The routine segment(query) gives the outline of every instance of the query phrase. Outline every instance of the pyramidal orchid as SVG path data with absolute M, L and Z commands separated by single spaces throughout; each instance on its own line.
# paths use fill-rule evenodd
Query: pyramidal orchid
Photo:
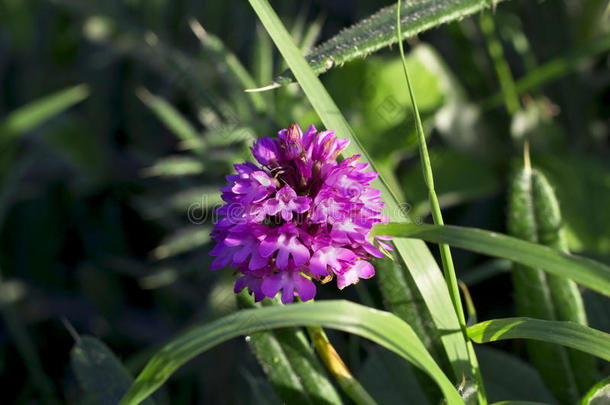
M 246 287 L 258 302 L 266 297 L 273 298 L 280 290 L 282 303 L 290 303 L 296 295 L 303 301 L 311 300 L 316 294 L 315 280 L 325 283 L 335 278 L 340 289 L 376 274 L 369 260 L 375 257 L 383 257 L 383 253 L 368 240 L 369 233 L 374 225 L 388 220 L 381 212 L 384 205 L 380 198 L 380 192 L 368 186 L 379 175 L 372 171 L 367 171 L 368 164 L 357 162 L 359 154 L 337 162 L 338 157 L 348 144 L 348 140 L 334 138 L 334 131 L 317 132 L 313 124 L 304 134 L 298 124 L 279 131 L 277 139 L 266 137 L 257 140 L 250 150 L 259 165 L 249 162 L 235 165 L 237 174 L 227 176 L 228 186 L 221 188 L 224 205 L 215 211 L 220 217 L 212 233 L 216 245 L 209 254 L 215 256 L 211 270 L 229 266 L 234 267 L 240 276 L 235 285 L 235 293 Z M 392 249 L 385 242 L 375 240 L 383 249 Z

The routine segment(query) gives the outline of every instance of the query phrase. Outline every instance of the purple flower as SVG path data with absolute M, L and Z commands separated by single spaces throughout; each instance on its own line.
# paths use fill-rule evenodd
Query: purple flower
M 277 192 L 276 196 L 265 201 L 265 212 L 269 215 L 273 216 L 279 213 L 284 221 L 291 221 L 293 217 L 293 212 L 302 213 L 307 211 L 311 204 L 311 198 L 304 196 L 297 196 L 296 192 L 289 186 L 285 186 Z
M 377 177 L 377 173 L 367 170 L 368 164 L 358 163 L 358 155 L 347 158 L 338 163 L 337 158 L 348 145 L 349 141 L 335 138 L 334 131 L 317 132 L 313 124 L 304 134 L 297 124 L 278 132 L 278 139 L 262 138 L 256 141 L 251 150 L 260 167 L 251 162 L 235 165 L 236 174 L 227 176 L 228 185 L 221 189 L 225 204 L 215 212 L 221 216 L 211 235 L 216 244 L 210 253 L 215 258 L 210 269 L 232 266 L 241 275 L 234 286 L 237 293 L 246 287 L 258 302 L 266 297 L 273 298 L 280 290 L 282 302 L 289 303 L 297 296 L 303 301 L 311 300 L 316 294 L 315 280 L 326 282 L 336 277 L 339 289 L 375 275 L 369 259 L 383 256 L 381 249 L 391 250 L 387 237 L 378 237 L 373 241 L 379 248 L 369 241 L 369 233 L 374 225 L 388 220 L 381 214 L 384 204 L 380 198 L 380 192 L 368 185 Z
M 256 141 L 251 149 L 252 153 L 255 158 L 261 165 L 266 166 L 273 164 L 279 160 L 279 145 L 278 141 L 268 137 L 264 137 L 266 138 L 261 138 Z

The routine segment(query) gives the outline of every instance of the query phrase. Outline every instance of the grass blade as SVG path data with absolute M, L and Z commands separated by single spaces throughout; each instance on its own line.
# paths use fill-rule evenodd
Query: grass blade
M 344 30 L 329 40 L 314 49 L 307 57 L 307 61 L 316 75 L 326 72 L 334 66 L 339 66 L 354 59 L 365 56 L 387 46 L 397 42 L 396 31 L 396 7 L 392 5 L 381 9 L 377 12 L 356 24 Z M 406 2 L 401 8 L 401 27 L 403 39 L 412 37 L 424 31 L 452 21 L 458 20 L 491 6 L 491 1 L 485 0 L 415 0 Z M 275 78 L 276 83 L 285 84 L 294 80 L 293 76 L 288 72 Z M 497 4 L 502 0 L 492 2 Z
M 255 87 L 255 81 L 233 52 L 226 47 L 220 38 L 207 32 L 196 19 L 190 19 L 189 24 L 193 32 L 200 42 L 203 49 L 221 64 L 231 73 L 237 83 L 244 89 L 249 89 Z M 247 93 L 256 111 L 260 113 L 265 111 L 265 102 L 262 96 L 257 93 Z
M 513 318 L 495 319 L 479 323 L 468 328 L 468 336 L 477 343 L 485 343 L 509 339 L 531 339 L 561 345 L 591 354 L 610 362 L 610 335 L 592 328 L 571 322 L 541 320 L 523 317 Z
M 480 26 L 486 40 L 489 54 L 492 60 L 501 89 L 501 93 L 504 100 L 505 107 L 510 115 L 514 115 L 520 107 L 520 103 L 511 71 L 507 61 L 504 56 L 502 45 L 496 33 L 495 23 L 492 15 L 488 12 L 483 12 L 480 16 L 479 20 Z
M 57 92 L 34 101 L 14 111 L 4 118 L 0 124 L 0 141 L 5 141 L 9 138 L 20 136 L 42 124 L 42 123 L 83 100 L 89 96 L 89 87 L 83 83 Z
M 492 405 L 549 405 L 543 402 L 522 401 L 521 401 L 502 401 L 498 402 L 494 402 Z
M 106 345 L 94 337 L 82 336 L 77 341 L 70 354 L 72 368 L 87 399 L 91 400 L 100 405 L 117 403 L 133 382 L 133 378 L 114 354 Z M 148 405 L 154 405 L 153 399 L 147 399 L 144 403 Z
M 438 329 L 455 332 L 443 335 L 441 339 L 448 357 L 454 369 L 456 381 L 463 375 L 470 379 L 475 374 L 469 366 L 469 357 L 466 341 L 461 333 L 457 316 L 454 311 L 446 284 L 438 265 L 424 243 L 398 239 L 394 244 L 398 254 L 405 263 L 427 306 L 435 325 Z M 333 129 L 338 137 L 348 139 L 352 142 L 344 152 L 347 156 L 357 154 L 361 155 L 361 161 L 371 162 L 366 152 L 332 99 L 292 40 L 276 14 L 266 0 L 249 0 L 252 6 L 290 67 L 305 94 L 327 128 Z M 399 203 L 385 183 L 378 178 L 370 184 L 381 191 L 383 200 L 386 204 L 385 213 L 393 220 L 405 220 Z
M 595 404 L 603 405 L 604 401 L 610 398 L 610 376 L 595 384 L 584 396 L 578 405 L 597 405 Z
M 200 138 L 196 130 L 186 118 L 171 105 L 171 104 L 161 97 L 154 95 L 144 88 L 140 88 L 136 92 L 137 95 L 144 104 L 160 119 L 163 124 L 183 142 L 195 142 Z
M 373 231 L 377 235 L 385 235 L 403 238 L 415 238 L 435 243 L 446 243 L 452 246 L 479 253 L 509 260 L 529 266 L 539 268 L 549 273 L 570 279 L 591 289 L 610 296 L 610 267 L 599 262 L 580 256 L 568 254 L 554 249 L 494 232 L 471 228 L 452 226 L 420 225 L 405 223 L 378 224 Z
M 192 328 L 169 343 L 153 356 L 119 405 L 137 405 L 163 384 L 176 369 L 197 355 L 221 343 L 235 337 L 277 328 L 304 326 L 318 326 L 345 331 L 364 337 L 396 353 L 426 372 L 436 381 L 450 404 L 464 404 L 453 385 L 434 361 L 410 326 L 391 313 L 384 312 L 346 301 L 327 301 L 323 302 L 293 304 L 285 306 L 275 306 L 240 311 L 212 322 Z

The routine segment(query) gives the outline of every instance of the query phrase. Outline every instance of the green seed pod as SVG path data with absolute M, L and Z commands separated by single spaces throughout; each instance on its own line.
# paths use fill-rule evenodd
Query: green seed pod
M 563 229 L 560 208 L 553 189 L 544 175 L 537 171 L 532 171 L 532 181 L 535 213 L 538 227 L 538 242 L 565 252 L 569 251 L 566 238 Z M 587 318 L 582 297 L 576 283 L 568 279 L 552 275 L 547 275 L 547 280 L 555 310 L 556 320 L 575 322 L 587 326 Z M 575 379 L 580 392 L 585 392 L 597 378 L 595 367 L 595 361 L 593 357 L 578 351 L 567 349 L 569 359 L 575 371 Z
M 516 173 L 511 184 L 509 197 L 508 230 L 510 234 L 516 237 L 566 251 L 567 247 L 561 227 L 562 221 L 558 203 L 552 188 L 544 176 L 539 172 L 526 167 Z M 586 324 L 586 315 L 578 287 L 571 280 L 547 274 L 541 270 L 515 264 L 512 275 L 515 294 L 519 315 L 542 319 L 568 321 Z M 527 346 L 530 357 L 546 383 L 561 403 L 575 403 L 579 398 L 595 381 L 595 362 L 591 356 L 555 345 L 537 342 L 528 341 Z
M 310 345 L 302 330 L 295 328 L 285 328 L 272 331 L 255 333 L 247 338 L 250 347 L 270 382 L 283 403 L 292 404 L 318 404 L 331 405 L 343 403 L 338 393 Z M 237 295 L 238 305 L 242 308 L 253 308 L 257 306 L 245 290 Z M 270 300 L 265 300 L 265 305 L 274 305 Z

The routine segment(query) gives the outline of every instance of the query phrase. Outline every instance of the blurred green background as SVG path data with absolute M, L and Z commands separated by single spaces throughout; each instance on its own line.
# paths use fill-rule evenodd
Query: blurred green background
M 246 2 L 170 0 L 0 0 L 0 390 L 3 404 L 85 403 L 69 361 L 75 333 L 94 335 L 109 345 L 132 373 L 137 372 L 156 348 L 188 324 L 218 317 L 235 309 L 230 270 L 209 273 L 209 233 L 221 186 L 233 163 L 247 159 L 251 142 L 256 136 L 270 136 L 294 122 L 307 125 L 320 122 L 296 85 L 261 93 L 244 93 L 243 88 L 266 86 L 286 67 Z M 555 183 L 572 251 L 610 263 L 610 91 L 608 2 L 602 0 L 513 1 L 501 2 L 494 14 L 496 37 L 514 77 L 525 82 L 518 111 L 511 116 L 503 106 L 496 69 L 477 16 L 430 31 L 409 42 L 408 63 L 427 131 L 439 196 L 449 223 L 505 232 L 506 186 L 511 169 L 520 163 L 523 137 L 531 139 L 533 162 Z M 417 218 L 427 222 L 426 192 L 417 158 L 416 139 L 403 80 L 400 60 L 394 47 L 328 72 L 321 78 L 380 168 Z M 157 403 L 253 404 L 274 402 L 274 394 L 242 338 L 222 345 L 188 364 L 156 395 Z M 304 52 L 392 1 L 313 1 L 272 3 Z M 457 272 L 469 287 L 481 319 L 515 315 L 507 263 L 457 251 L 455 255 Z M 356 376 L 364 376 L 373 394 L 382 357 L 365 341 L 335 332 L 332 339 Z M 382 307 L 374 278 L 339 293 L 332 285 L 319 286 L 319 299 L 338 297 Z M 584 291 L 591 327 L 610 332 L 609 302 Z M 493 347 L 527 358 L 522 343 L 515 341 Z

